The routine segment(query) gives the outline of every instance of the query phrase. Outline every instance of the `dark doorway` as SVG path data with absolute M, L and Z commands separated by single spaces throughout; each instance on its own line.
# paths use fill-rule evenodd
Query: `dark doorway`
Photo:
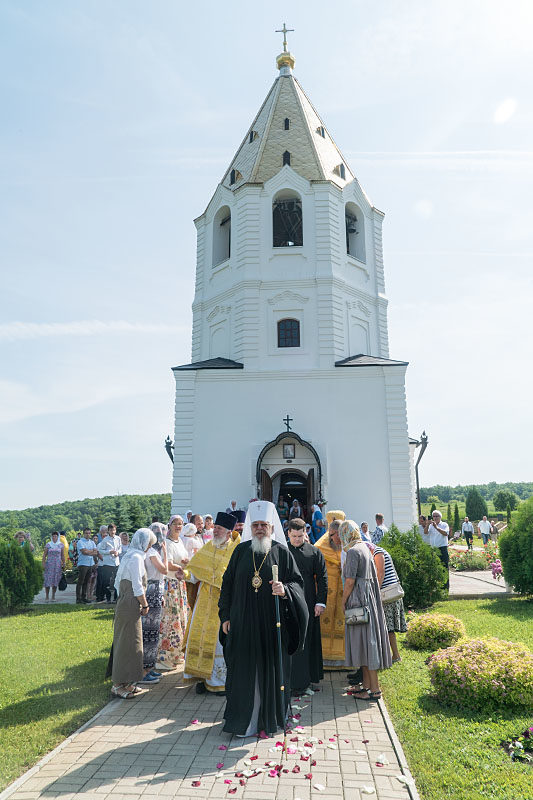
M 300 473 L 288 471 L 281 473 L 279 494 L 283 496 L 290 507 L 294 499 L 298 500 L 303 512 L 304 519 L 306 519 L 308 514 L 307 503 L 307 498 L 308 494 L 307 487 L 307 478 Z

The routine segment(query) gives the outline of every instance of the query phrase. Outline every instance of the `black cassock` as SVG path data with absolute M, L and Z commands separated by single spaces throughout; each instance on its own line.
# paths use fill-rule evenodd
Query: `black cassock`
M 287 548 L 274 541 L 259 572 L 262 584 L 256 593 L 251 582 L 254 575 L 253 556 L 258 569 L 264 558 L 263 554 L 252 554 L 251 541 L 246 541 L 236 547 L 224 574 L 219 603 L 219 615 L 221 622 L 230 621 L 229 635 L 220 634 L 227 669 L 226 688 L 227 699 L 224 731 L 244 735 L 247 731 L 251 722 L 258 690 L 260 698 L 256 732 L 263 730 L 269 735 L 284 727 L 290 696 L 290 656 L 304 646 L 308 612 L 303 589 L 303 581 L 293 557 Z M 284 677 L 279 676 L 275 607 L 271 584 L 273 563 L 279 565 L 279 580 L 285 585 L 285 598 L 279 598 Z M 281 708 L 281 684 L 285 685 L 285 708 Z
M 289 545 L 289 549 L 293 556 L 304 581 L 304 592 L 309 614 L 309 620 L 304 649 L 293 656 L 291 672 L 291 689 L 305 690 L 311 683 L 318 683 L 323 677 L 323 667 L 320 626 L 320 618 L 315 616 L 314 612 L 315 604 L 320 603 L 326 605 L 328 584 L 327 575 L 327 570 L 324 557 L 320 550 L 308 543 L 304 543 L 300 548 Z

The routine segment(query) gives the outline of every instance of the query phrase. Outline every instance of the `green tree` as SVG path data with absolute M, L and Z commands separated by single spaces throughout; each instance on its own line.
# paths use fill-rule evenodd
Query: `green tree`
M 459 513 L 458 505 L 459 504 L 455 503 L 454 512 L 454 518 L 453 525 L 454 531 L 460 531 L 461 529 L 461 525 Z
M 132 523 L 126 502 L 122 501 L 119 506 L 118 513 L 116 520 L 117 530 L 120 532 L 127 532 L 131 531 Z
M 427 497 L 427 502 L 433 503 L 434 504 L 438 504 L 440 503 L 440 499 L 438 495 L 431 495 Z
M 138 501 L 135 497 L 131 502 L 129 508 L 129 513 L 131 524 L 130 530 L 135 531 L 141 527 L 145 527 L 148 523 L 147 516 L 140 506 Z
M 470 520 L 480 520 L 483 516 L 488 514 L 487 504 L 476 487 L 472 487 L 467 494 L 465 511 Z
M 447 516 L 446 520 L 450 530 L 451 532 L 453 528 L 453 517 L 450 503 L 448 503 L 447 508 Z
M 512 510 L 510 505 L 507 505 L 506 512 L 507 524 L 509 525 L 511 524 L 512 516 Z
M 499 538 L 499 550 L 505 579 L 518 593 L 526 595 L 533 594 L 533 497 L 520 504 L 518 509 L 515 513 L 513 522 L 503 531 Z
M 430 517 L 435 510 L 436 510 L 436 506 L 434 502 L 433 501 L 430 510 Z
M 505 511 L 509 505 L 512 511 L 516 509 L 518 504 L 518 499 L 515 493 L 511 491 L 503 489 L 501 489 L 495 493 L 492 499 L 495 509 L 499 511 Z

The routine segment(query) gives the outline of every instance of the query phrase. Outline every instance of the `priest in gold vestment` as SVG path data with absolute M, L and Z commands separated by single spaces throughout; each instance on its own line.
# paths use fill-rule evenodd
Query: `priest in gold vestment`
M 213 530 L 213 538 L 204 545 L 193 557 L 188 565 L 189 579 L 192 583 L 200 583 L 191 617 L 187 637 L 184 678 L 190 681 L 196 681 L 196 692 L 201 695 L 207 691 L 223 695 L 225 691 L 226 669 L 222 648 L 219 639 L 220 622 L 218 611 L 218 604 L 223 576 L 235 547 L 240 543 L 240 537 L 232 538 L 236 517 L 221 511 L 216 518 Z
M 324 669 L 341 669 L 345 667 L 345 618 L 342 600 L 343 594 L 341 559 L 342 546 L 338 531 L 341 523 L 345 518 L 345 513 L 341 511 L 328 511 L 326 517 L 328 524 L 328 530 L 315 544 L 324 557 L 326 563 L 328 579 L 328 587 L 326 608 L 320 619 L 323 660 Z

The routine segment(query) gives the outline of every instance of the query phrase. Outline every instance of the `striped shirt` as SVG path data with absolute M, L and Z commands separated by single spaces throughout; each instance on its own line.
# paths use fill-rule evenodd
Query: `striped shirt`
M 387 551 L 376 545 L 374 552 L 374 556 L 379 553 L 383 555 L 384 561 L 384 579 L 380 586 L 380 589 L 384 588 L 397 582 L 398 578 L 391 556 Z

